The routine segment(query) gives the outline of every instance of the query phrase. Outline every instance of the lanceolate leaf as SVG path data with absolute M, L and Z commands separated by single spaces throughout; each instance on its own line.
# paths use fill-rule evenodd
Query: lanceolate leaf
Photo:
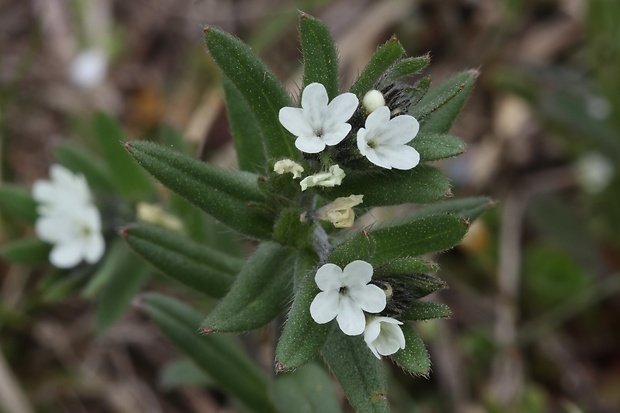
M 399 274 L 408 274 L 426 272 L 437 272 L 439 268 L 438 264 L 418 258 L 406 257 L 394 259 L 375 268 L 375 277 L 384 277 Z
M 360 98 L 373 87 L 374 84 L 379 80 L 386 70 L 402 57 L 405 52 L 399 41 L 393 36 L 388 42 L 378 48 L 368 64 L 364 69 L 360 76 L 350 89 L 350 93 L 354 93 Z
M 279 111 L 282 107 L 291 106 L 290 98 L 287 93 L 271 71 L 265 65 L 251 50 L 248 46 L 233 36 L 213 27 L 207 27 L 205 31 L 205 41 L 211 55 L 215 61 L 245 99 L 250 109 L 253 113 L 262 133 L 264 144 L 268 158 L 287 158 L 294 159 L 298 157 L 299 153 L 294 147 L 294 139 L 280 124 L 278 116 Z
M 470 70 L 459 73 L 448 79 L 427 93 L 421 101 L 411 108 L 410 113 L 420 121 L 420 133 L 428 134 L 433 133 L 447 133 L 450 129 L 454 121 L 460 112 L 473 87 L 474 82 L 478 75 L 478 71 Z
M 232 257 L 190 240 L 176 232 L 144 224 L 136 224 L 121 230 L 121 234 L 133 250 L 166 275 L 187 286 L 214 298 L 220 298 L 228 291 L 233 280 L 233 276 L 239 271 L 242 265 L 240 260 Z
M 272 394 L 274 402 L 281 412 L 308 413 L 336 413 L 341 412 L 339 402 L 330 377 L 322 368 L 314 364 L 310 364 L 300 369 L 288 374 L 279 375 L 273 383 L 272 390 Z
M 192 309 L 174 299 L 157 294 L 146 294 L 141 301 L 144 308 L 170 340 L 183 351 L 222 388 L 235 396 L 243 403 L 254 411 L 260 413 L 275 413 L 276 411 L 267 395 L 267 382 L 256 366 L 238 347 L 230 337 L 214 334 L 201 337 L 197 332 L 197 327 L 200 323 L 201 315 Z
M 225 75 L 223 81 L 228 116 L 240 169 L 259 174 L 265 174 L 267 164 L 262 134 L 253 112 L 249 107 L 243 95 L 239 92 L 228 78 Z
M 460 138 L 449 135 L 439 134 L 420 134 L 409 143 L 420 153 L 420 162 L 428 162 L 453 157 L 461 154 L 465 151 L 466 147 L 465 143 Z
M 387 398 L 387 388 L 384 370 L 381 361 L 375 357 L 364 341 L 362 336 L 348 336 L 343 334 L 338 327 L 333 327 L 330 332 L 321 353 L 329 368 L 339 381 L 344 392 L 352 407 L 359 413 L 387 413 L 389 409 Z
M 326 25 L 322 22 L 304 13 L 300 13 L 300 32 L 301 44 L 304 60 L 304 66 L 303 85 L 304 87 L 312 83 L 317 82 L 324 85 L 330 100 L 337 96 L 339 91 L 338 72 L 338 61 L 335 43 Z
M 294 257 L 293 250 L 273 242 L 264 242 L 248 260 L 236 278 L 228 293 L 202 323 L 202 328 L 206 331 L 233 332 L 242 332 L 262 327 L 271 321 L 283 311 L 290 298 L 293 281 Z
M 438 169 L 424 165 L 419 165 L 412 169 L 407 171 L 386 170 L 369 172 L 350 172 L 339 186 L 327 192 L 334 197 L 341 197 L 353 194 L 364 194 L 362 207 L 394 205 L 405 203 L 430 203 L 443 198 L 449 193 L 450 187 L 449 181 Z
M 414 301 L 410 308 L 398 317 L 402 320 L 411 320 L 418 321 L 429 320 L 439 318 L 448 318 L 451 316 L 451 312 L 448 306 L 442 303 L 421 301 Z
M 468 226 L 461 217 L 445 214 L 438 214 L 425 217 L 400 225 L 394 222 L 392 226 L 386 226 L 370 231 L 377 243 L 376 252 L 372 259 L 373 263 L 379 264 L 407 256 L 415 257 L 426 253 L 443 251 L 453 247 L 461 241 L 467 230 Z
M 123 150 L 123 143 L 126 139 L 122 130 L 116 121 L 102 113 L 98 113 L 95 117 L 95 127 L 99 145 L 110 171 L 112 177 L 116 186 L 123 195 L 133 199 L 141 199 L 147 196 L 154 194 L 155 190 L 152 183 L 142 169 L 132 161 L 131 157 Z
M 494 205 L 493 201 L 487 197 L 470 197 L 472 198 L 454 199 L 448 200 L 428 206 L 405 215 L 398 219 L 400 223 L 410 222 L 420 218 L 432 215 L 448 213 L 457 215 L 471 223 L 483 213 L 487 209 Z
M 430 56 L 426 55 L 427 56 L 414 57 L 402 59 L 396 62 L 389 70 L 388 75 L 388 79 L 393 81 L 401 78 L 415 75 L 422 71 L 430 62 Z
M 34 224 L 38 216 L 37 209 L 37 203 L 31 196 L 30 192 L 21 187 L 16 185 L 3 184 L 0 187 L 0 210 L 8 215 L 12 218 L 16 218 L 21 219 L 30 224 Z
M 148 171 L 165 185 L 223 223 L 249 236 L 259 238 L 269 238 L 272 228 L 272 223 L 265 215 L 256 208 L 252 208 L 252 203 L 259 203 L 265 200 L 258 188 L 256 175 L 249 173 L 218 168 L 201 161 L 193 159 L 159 145 L 147 142 L 133 142 L 126 144 L 126 148 L 135 159 Z
M 374 254 L 376 247 L 376 242 L 371 234 L 364 232 L 360 232 L 339 245 L 335 247 L 328 260 L 329 262 L 337 265 L 343 268 L 354 260 L 360 260 L 369 261 Z
M 405 324 L 401 326 L 401 328 L 404 334 L 406 343 L 405 348 L 390 356 L 390 358 L 406 371 L 414 375 L 420 375 L 425 376 L 429 374 L 431 361 L 428 353 L 422 340 L 414 329 L 409 324 Z
M 28 265 L 34 265 L 44 263 L 48 261 L 48 256 L 52 248 L 52 245 L 38 239 L 29 239 L 27 240 L 18 240 L 5 244 L 0 250 L 0 255 L 6 260 L 13 263 Z

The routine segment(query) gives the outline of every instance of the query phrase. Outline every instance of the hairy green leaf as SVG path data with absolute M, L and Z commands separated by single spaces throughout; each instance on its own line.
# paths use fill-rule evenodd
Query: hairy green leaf
M 370 61 L 364 69 L 359 77 L 350 89 L 350 92 L 356 94 L 360 99 L 364 96 L 390 67 L 404 55 L 405 51 L 399 41 L 393 36 L 389 41 L 379 47 L 372 57 Z
M 406 371 L 417 376 L 425 376 L 429 375 L 431 362 L 430 357 L 422 340 L 414 329 L 409 324 L 405 324 L 401 326 L 401 328 L 404 334 L 406 343 L 405 348 L 390 356 L 391 359 L 398 365 Z
M 147 142 L 132 142 L 126 144 L 126 148 L 135 159 L 149 172 L 169 188 L 228 226 L 252 237 L 265 239 L 270 237 L 272 222 L 257 208 L 252 208 L 252 203 L 259 203 L 265 200 L 263 195 L 258 188 L 256 175 L 246 172 L 222 169 L 191 158 L 159 145 Z
M 410 274 L 424 272 L 437 272 L 439 268 L 438 264 L 417 258 L 407 257 L 398 258 L 382 264 L 375 268 L 375 277 L 382 277 L 399 274 Z
M 327 27 L 324 23 L 317 19 L 304 13 L 300 13 L 300 17 L 299 29 L 304 61 L 303 87 L 315 82 L 322 84 L 325 87 L 330 100 L 337 96 L 339 91 L 338 72 L 338 61 L 335 43 Z
M 457 215 L 464 219 L 470 223 L 480 216 L 485 210 L 494 205 L 494 203 L 489 197 L 470 197 L 472 198 L 452 199 L 431 205 L 409 213 L 398 219 L 400 223 L 407 223 L 423 217 L 444 213 Z
M 456 156 L 461 154 L 465 151 L 466 147 L 465 143 L 460 138 L 449 135 L 437 134 L 419 134 L 408 144 L 415 148 L 420 154 L 420 162 L 427 162 L 439 160 Z
M 329 257 L 328 261 L 343 268 L 353 261 L 358 260 L 370 261 L 370 259 L 374 254 L 376 247 L 376 242 L 371 234 L 364 232 L 359 232 L 339 245 L 335 247 Z
M 410 307 L 398 317 L 402 320 L 411 320 L 418 321 L 429 320 L 439 318 L 449 318 L 451 315 L 451 310 L 446 304 L 434 302 L 420 301 L 414 301 Z
M 388 80 L 394 81 L 404 77 L 412 76 L 420 72 L 427 67 L 430 62 L 430 58 L 429 54 L 424 56 L 405 58 L 398 61 L 390 68 L 387 74 Z

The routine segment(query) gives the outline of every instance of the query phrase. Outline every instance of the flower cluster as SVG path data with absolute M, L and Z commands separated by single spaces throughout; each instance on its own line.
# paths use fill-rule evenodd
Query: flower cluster
M 310 307 L 310 313 L 314 321 L 320 324 L 325 324 L 335 318 L 341 330 L 347 335 L 354 336 L 363 334 L 366 343 L 376 357 L 391 355 L 405 347 L 405 337 L 399 326 L 401 322 L 392 318 L 375 316 L 366 317 L 366 313 L 377 314 L 385 309 L 387 301 L 384 291 L 379 287 L 370 283 L 373 273 L 373 265 L 361 260 L 357 260 L 350 263 L 343 269 L 334 264 L 328 263 L 319 268 L 315 276 L 315 282 L 321 291 L 313 300 Z
M 50 180 L 40 180 L 35 182 L 32 191 L 33 197 L 39 205 L 37 210 L 39 215 L 35 225 L 36 234 L 41 239 L 54 245 L 49 257 L 52 264 L 59 268 L 70 268 L 78 264 L 83 260 L 89 263 L 96 263 L 104 253 L 105 244 L 101 230 L 101 222 L 100 213 L 93 203 L 89 188 L 83 176 L 74 174 L 62 166 L 55 164 L 50 167 Z

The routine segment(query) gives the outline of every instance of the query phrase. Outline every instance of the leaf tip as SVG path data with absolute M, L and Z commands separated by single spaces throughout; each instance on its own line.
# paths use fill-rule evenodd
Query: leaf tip
M 454 196 L 453 195 L 451 188 L 447 188 L 449 189 L 444 193 L 444 197 L 446 198 L 450 198 Z
M 398 39 L 396 35 L 395 34 L 393 35 L 392 36 L 389 41 L 393 43 L 398 43 Z
M 203 33 L 206 34 L 211 31 L 212 27 L 210 26 L 205 26 L 203 29 Z
M 204 326 L 199 329 L 200 334 L 205 335 L 210 334 L 214 332 L 216 330 L 210 327 Z
M 130 226 L 126 226 L 121 228 L 118 230 L 119 235 L 124 238 L 127 238 L 129 234 Z
M 275 372 L 277 373 L 281 373 L 286 371 L 287 370 L 284 364 L 279 361 L 276 361 L 275 366 Z
M 123 143 L 123 147 L 129 152 L 131 153 L 134 147 L 133 146 L 131 142 L 127 141 Z
M 309 18 L 310 16 L 306 13 L 300 10 L 298 10 L 299 19 L 301 20 L 305 20 Z

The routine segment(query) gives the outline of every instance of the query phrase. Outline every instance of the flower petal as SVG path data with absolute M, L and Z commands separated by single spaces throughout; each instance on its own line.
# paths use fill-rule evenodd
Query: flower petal
M 362 260 L 355 260 L 347 265 L 343 270 L 342 282 L 345 286 L 349 287 L 362 286 L 366 285 L 372 279 L 373 269 L 372 265 Z
M 358 106 L 359 102 L 355 94 L 351 93 L 344 93 L 337 96 L 329 103 L 327 112 L 325 122 L 328 127 L 332 127 L 332 125 L 348 121 L 354 113 Z
M 372 284 L 371 284 L 355 288 L 350 288 L 349 297 L 363 310 L 370 313 L 379 313 L 385 309 L 387 300 L 385 293 L 381 288 Z
M 343 286 L 342 281 L 343 273 L 340 267 L 334 264 L 328 263 L 320 267 L 317 272 L 315 276 L 315 281 L 318 287 L 323 291 L 335 290 L 337 291 Z
M 296 136 L 313 136 L 314 132 L 311 126 L 305 117 L 303 109 L 290 107 L 282 107 L 279 112 L 279 122 L 290 132 Z
M 352 127 L 349 123 L 341 123 L 333 126 L 329 128 L 326 128 L 322 137 L 323 142 L 327 145 L 332 146 L 336 145 L 346 138 Z
M 365 317 L 363 311 L 349 297 L 341 296 L 338 314 L 336 319 L 340 328 L 346 335 L 353 336 L 362 334 L 365 327 Z
M 339 302 L 340 296 L 337 290 L 331 290 L 333 291 L 321 292 L 315 297 L 310 306 L 310 314 L 314 321 L 320 324 L 324 324 L 334 319 L 338 315 L 339 307 Z
M 50 261 L 55 267 L 62 268 L 70 268 L 78 264 L 82 258 L 82 250 L 81 245 L 77 242 L 71 242 L 69 243 L 61 243 L 54 246 L 50 254 Z
M 314 135 L 318 134 L 319 131 L 323 132 L 327 108 L 328 96 L 325 87 L 319 83 L 313 83 L 305 87 L 302 93 L 301 104 L 305 118 L 314 131 Z
M 390 111 L 387 106 L 383 106 L 378 108 L 369 115 L 366 119 L 365 124 L 365 128 L 373 131 L 382 132 L 384 128 L 386 128 L 390 120 Z
M 420 156 L 416 149 L 407 145 L 395 145 L 393 146 L 382 146 L 378 147 L 376 153 L 378 153 L 381 158 L 387 162 L 389 162 L 392 168 L 403 170 L 408 170 L 413 168 L 419 164 Z
M 419 123 L 413 116 L 405 115 L 401 115 L 390 120 L 387 128 L 385 128 L 381 134 L 377 136 L 377 142 L 382 145 L 402 145 L 411 141 L 417 134 L 419 130 Z
M 83 250 L 84 257 L 87 262 L 92 264 L 98 262 L 103 255 L 105 250 L 105 242 L 103 237 L 100 233 L 96 232 L 90 237 L 88 241 L 84 246 L 84 252 Z
M 307 153 L 318 153 L 322 151 L 326 146 L 324 141 L 320 138 L 316 136 L 299 136 L 295 142 L 295 146 L 301 151 Z

